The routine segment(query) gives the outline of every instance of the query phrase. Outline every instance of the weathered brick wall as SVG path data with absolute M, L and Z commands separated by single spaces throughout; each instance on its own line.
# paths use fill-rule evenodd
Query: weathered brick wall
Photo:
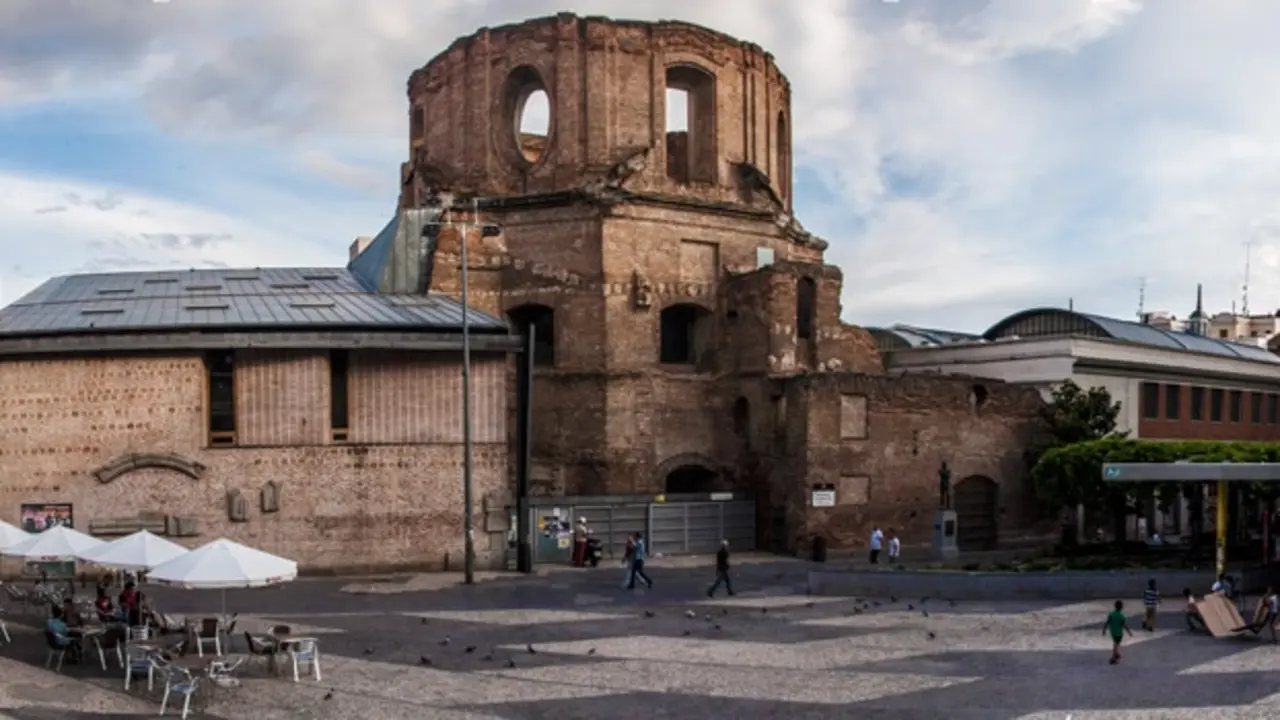
M 409 78 L 408 94 L 411 110 L 421 108 L 425 120 L 416 138 L 410 123 L 410 151 L 423 153 L 423 161 L 446 178 L 447 184 L 494 196 L 578 188 L 607 168 L 646 148 L 652 149 L 646 170 L 634 182 L 635 189 L 737 201 L 734 162 L 749 162 L 789 186 L 790 135 L 784 131 L 779 148 L 778 117 L 790 118 L 790 88 L 771 56 L 759 47 L 707 29 L 679 22 L 640 23 L 564 14 L 507 26 L 485 29 L 456 41 Z M 693 66 L 710 77 L 718 104 L 714 109 L 708 141 L 715 179 L 712 183 L 679 184 L 667 178 L 665 124 L 666 67 Z M 522 92 L 534 88 L 546 90 L 552 112 L 546 153 L 532 164 L 521 154 L 516 114 Z
M 776 464 L 771 482 L 773 503 L 787 507 L 792 546 L 805 545 L 814 534 L 827 537 L 832 547 L 863 547 L 873 525 L 896 528 L 905 544 L 931 542 L 933 513 L 938 503 L 938 468 L 944 460 L 951 466 L 953 484 L 973 475 L 989 477 L 998 484 L 999 527 L 1002 534 L 1015 534 L 1030 529 L 1040 516 L 1026 485 L 1022 449 L 1037 426 L 1037 410 L 1043 401 L 1035 390 L 1001 383 L 946 376 L 892 377 L 845 373 L 801 377 L 787 382 L 788 459 Z M 837 508 L 809 508 L 811 487 L 818 482 L 842 488 Z M 975 398 L 975 385 L 983 387 L 985 401 Z
M 1014 490 L 1020 471 L 998 459 L 1019 457 L 1027 407 L 992 397 L 976 417 L 966 417 L 954 394 L 965 381 L 887 379 L 873 337 L 841 320 L 842 272 L 824 262 L 825 243 L 804 233 L 790 216 L 790 89 L 770 56 L 758 47 L 682 23 L 636 23 L 563 15 L 479 32 L 459 40 L 409 78 L 410 115 L 420 109 L 426 121 L 410 127 L 410 167 L 417 181 L 405 194 L 416 197 L 428 186 L 505 198 L 488 211 L 504 233 L 483 266 L 500 269 L 500 281 L 477 271 L 471 288 L 506 313 L 529 304 L 551 308 L 555 315 L 555 364 L 536 370 L 532 491 L 544 495 L 661 492 L 670 468 L 692 462 L 720 473 L 716 485 L 760 492 L 764 514 L 772 502 L 791 514 L 789 545 L 816 527 L 830 525 L 836 543 L 855 543 L 868 517 L 918 533 L 929 524 L 936 499 L 936 455 L 954 454 L 957 480 L 965 473 L 993 472 L 1008 507 L 1021 506 Z M 699 95 L 698 76 L 680 77 L 695 107 L 689 131 L 672 142 L 690 151 L 686 183 L 668 177 L 664 116 L 666 69 L 683 65 L 701 67 L 713 76 L 714 93 Z M 513 132 L 514 99 L 536 86 L 549 92 L 553 116 L 545 154 L 534 163 L 520 157 Z M 812 482 L 838 472 L 867 473 L 878 488 L 866 508 L 841 508 L 813 521 L 806 507 Z M 840 422 L 840 404 L 815 390 L 824 382 L 844 383 L 869 382 L 868 411 L 876 430 L 869 439 L 851 444 L 823 433 Z M 660 363 L 661 311 L 675 304 L 700 307 L 698 363 L 690 366 Z M 457 293 L 456 256 L 443 239 L 434 290 Z M 811 337 L 798 337 L 802 282 L 813 282 Z M 923 437 L 936 449 L 904 456 L 899 448 Z M 769 175 L 763 188 L 753 169 Z
M 236 422 L 237 442 L 242 445 L 316 445 L 329 443 L 330 374 L 327 352 L 251 350 L 237 353 L 235 378 L 236 392 Z
M 190 356 L 0 361 L 0 510 L 7 520 L 16 523 L 22 503 L 73 503 L 76 528 L 86 531 L 95 519 L 134 517 L 143 511 L 197 518 L 200 536 L 179 540 L 191 546 L 224 536 L 292 558 L 308 569 L 440 567 L 448 556 L 460 561 L 462 449 L 449 434 L 421 444 L 358 444 L 209 449 L 206 438 L 205 374 L 201 358 Z M 503 424 L 492 417 L 478 423 L 474 471 L 478 552 L 488 553 L 491 537 L 484 532 L 482 507 L 500 509 L 509 502 L 506 437 L 488 437 Z M 137 470 L 102 485 L 90 471 L 124 454 L 173 452 L 209 467 L 205 477 L 197 481 L 172 471 Z M 425 404 L 382 410 L 405 427 L 438 425 L 456 410 L 442 404 Z M 490 372 L 494 362 L 477 362 L 477 407 L 500 407 L 492 398 L 506 389 L 506 371 Z M 284 484 L 279 513 L 258 513 L 257 490 L 270 479 Z M 288 373 L 310 374 L 307 363 L 285 362 L 279 384 L 249 385 L 262 392 L 287 391 L 302 382 Z M 249 522 L 233 523 L 227 519 L 227 492 L 239 489 L 250 502 Z M 402 394 L 402 373 L 388 372 L 364 385 L 382 397 Z M 285 407 L 286 400 L 261 402 L 245 397 L 240 407 Z M 375 431 L 392 438 L 415 435 L 384 424 Z M 405 358 L 404 368 L 431 366 L 434 360 Z M 307 423 L 328 426 L 327 407 Z M 259 360 L 254 372 L 269 373 Z M 282 417 L 297 418 L 296 407 Z

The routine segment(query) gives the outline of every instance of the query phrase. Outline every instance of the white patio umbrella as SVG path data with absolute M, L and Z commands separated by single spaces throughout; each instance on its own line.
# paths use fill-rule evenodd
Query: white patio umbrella
M 146 571 L 187 553 L 188 549 L 164 538 L 155 535 L 143 529 L 132 534 L 90 549 L 80 555 L 80 559 L 108 568 L 136 571 Z
M 26 540 L 33 536 L 32 535 L 15 526 L 0 520 L 0 550 L 3 550 Z
M 226 539 L 218 539 L 152 568 L 146 580 L 158 584 L 189 589 L 225 589 L 265 587 L 291 581 L 297 577 L 297 563 Z
M 103 544 L 100 540 L 62 525 L 57 526 L 34 535 L 29 535 L 26 539 L 0 551 L 2 555 L 24 558 L 28 561 L 41 562 L 68 562 L 77 560 L 82 553 Z
M 151 569 L 146 578 L 147 582 L 193 590 L 221 590 L 224 615 L 226 606 L 225 589 L 253 588 L 277 585 L 294 580 L 297 576 L 297 563 L 223 538 L 210 542 Z

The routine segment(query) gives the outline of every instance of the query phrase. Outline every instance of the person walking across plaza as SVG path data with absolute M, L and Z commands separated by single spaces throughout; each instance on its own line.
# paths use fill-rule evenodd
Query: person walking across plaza
M 880 555 L 884 538 L 884 533 L 875 525 L 870 538 L 870 545 L 869 562 L 872 564 L 878 564 L 878 560 Z
M 635 555 L 636 537 L 634 533 L 630 533 L 627 537 L 623 560 L 624 574 L 621 587 L 625 589 L 633 582 L 632 577 L 632 567 Z
M 1158 607 L 1160 603 L 1160 596 L 1157 588 L 1156 579 L 1149 579 L 1148 585 L 1143 594 L 1144 614 L 1144 619 L 1141 627 L 1148 632 L 1154 632 Z
M 1120 648 L 1126 633 L 1132 638 L 1133 634 L 1127 623 L 1127 619 L 1123 610 L 1123 601 L 1117 600 L 1114 605 L 1114 610 L 1107 615 L 1103 629 L 1103 633 L 1110 636 L 1112 643 L 1112 652 L 1109 662 L 1114 665 L 1118 663 L 1121 657 Z
M 725 587 L 729 596 L 735 595 L 730 577 L 730 558 L 729 543 L 727 539 L 723 539 L 716 556 L 716 580 L 707 592 L 708 597 L 714 597 L 715 593 L 722 583 Z
M 901 547 L 900 542 L 895 529 L 891 528 L 889 532 L 888 547 L 888 561 L 891 566 L 895 566 L 899 563 Z
M 644 568 L 645 560 L 645 544 L 642 533 L 638 532 L 635 535 L 635 545 L 628 585 L 626 589 L 634 589 L 637 577 L 643 580 L 649 589 L 653 589 L 653 582 L 645 572 Z

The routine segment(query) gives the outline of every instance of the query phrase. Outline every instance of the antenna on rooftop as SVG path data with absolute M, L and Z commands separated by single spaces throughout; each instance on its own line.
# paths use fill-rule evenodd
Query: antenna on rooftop
M 1148 280 L 1146 276 L 1139 277 L 1138 293 L 1137 318 L 1139 322 L 1145 322 L 1145 292 Z
M 1242 287 L 1242 299 L 1241 314 L 1245 316 L 1249 316 L 1249 287 L 1251 271 L 1251 251 L 1253 242 L 1251 238 L 1244 242 L 1246 257 L 1245 257 L 1244 280 Z

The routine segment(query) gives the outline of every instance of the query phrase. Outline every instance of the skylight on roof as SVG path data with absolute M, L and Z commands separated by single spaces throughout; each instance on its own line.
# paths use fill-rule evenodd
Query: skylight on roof
M 134 289 L 130 288 L 104 288 L 98 290 L 96 294 L 103 295 L 126 295 L 134 293 Z
M 185 287 L 185 290 L 191 292 L 200 292 L 217 291 L 222 290 L 222 286 L 217 284 L 209 284 L 205 285 L 189 285 Z
M 308 274 L 302 275 L 302 280 L 313 281 L 334 281 L 339 279 L 338 275 L 330 273 L 325 274 Z
M 224 311 L 230 309 L 229 304 L 195 304 L 184 306 L 184 309 L 190 311 Z
M 260 280 L 260 277 L 253 275 L 242 275 L 238 276 L 227 276 L 223 279 L 228 282 L 248 282 Z
M 122 308 L 86 308 L 81 310 L 81 315 L 107 315 L 124 314 L 124 309 Z
M 298 290 L 309 289 L 310 285 L 306 283 L 273 283 L 269 286 L 274 289 L 291 290 Z
M 290 306 L 297 309 L 324 309 L 333 308 L 335 304 L 331 301 L 297 301 L 290 303 Z
M 177 278 L 149 278 L 144 280 L 144 284 L 170 284 L 179 282 Z

